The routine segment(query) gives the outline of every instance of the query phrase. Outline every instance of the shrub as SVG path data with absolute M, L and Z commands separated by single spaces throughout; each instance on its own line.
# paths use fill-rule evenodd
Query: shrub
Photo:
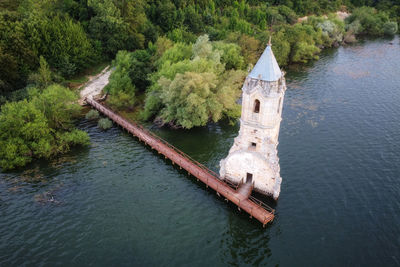
M 359 19 L 355 20 L 346 26 L 347 30 L 350 34 L 358 34 L 363 31 L 363 30 L 362 26 L 359 20 L 357 20 Z
M 98 121 L 98 127 L 102 129 L 103 130 L 107 130 L 111 128 L 113 124 L 112 121 L 107 118 L 103 118 Z
M 93 110 L 93 109 L 89 111 L 85 116 L 86 119 L 89 120 L 95 120 L 99 118 L 99 112 L 97 110 Z
M 327 36 L 328 36 L 331 41 L 331 42 L 336 43 L 341 42 L 343 39 L 343 34 L 337 25 L 333 22 L 329 20 L 326 20 L 322 22 L 317 24 L 317 28 L 321 29 L 323 33 Z
M 396 33 L 398 30 L 398 24 L 395 22 L 389 21 L 391 22 L 386 22 L 383 26 L 383 30 L 385 35 L 392 35 L 396 34 Z
M 69 90 L 60 86 L 53 85 L 41 92 L 35 88 L 29 91 L 29 100 L 25 99 L 18 102 L 8 102 L 2 106 L 0 116 L 0 167 L 6 170 L 25 165 L 30 162 L 35 158 L 50 158 L 58 154 L 68 152 L 72 146 L 89 144 L 89 136 L 85 132 L 75 129 L 73 121 L 75 117 L 79 115 L 81 107 L 76 102 L 77 96 Z
M 0 106 L 1 106 L 7 102 L 7 100 L 5 96 L 1 95 L 0 96 Z
M 109 93 L 109 97 L 107 101 L 113 108 L 122 109 L 133 108 L 135 100 L 135 93 L 136 89 L 132 82 L 130 75 L 130 71 L 133 67 L 132 54 L 126 51 L 119 51 L 113 64 L 115 68 L 110 77 L 108 85 L 104 89 L 105 92 Z
M 221 62 L 225 64 L 225 69 L 229 70 L 230 69 L 242 69 L 244 66 L 244 59 L 241 55 L 241 48 L 236 44 L 231 43 L 227 43 L 219 41 L 214 43 L 214 48 L 221 51 Z
M 164 123 L 177 126 L 181 126 L 187 129 L 198 126 L 204 126 L 210 120 L 215 122 L 223 118 L 236 119 L 240 114 L 240 107 L 235 103 L 240 94 L 240 87 L 246 74 L 242 71 L 232 69 L 244 66 L 244 60 L 240 53 L 241 48 L 237 45 L 223 42 L 210 42 L 207 35 L 199 37 L 189 53 L 184 53 L 174 45 L 163 54 L 160 59 L 165 60 L 160 66 L 157 72 L 152 75 L 152 86 L 147 90 L 145 108 L 142 117 L 147 119 L 155 116 L 162 119 Z
M 389 21 L 389 16 L 385 12 L 379 11 L 373 8 L 369 7 L 361 7 L 353 11 L 352 15 L 347 18 L 347 22 L 351 25 L 355 21 L 359 21 L 361 25 L 360 33 L 368 34 L 377 36 L 385 34 L 392 35 L 397 31 L 397 23 Z
M 176 42 L 192 43 L 196 41 L 196 35 L 195 35 L 192 33 L 183 28 L 177 28 L 171 31 L 167 34 L 168 38 L 175 42 Z

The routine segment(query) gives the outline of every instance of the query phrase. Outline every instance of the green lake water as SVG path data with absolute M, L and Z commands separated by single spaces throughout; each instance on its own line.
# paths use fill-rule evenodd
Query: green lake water
M 83 120 L 78 125 L 89 133 L 92 143 L 90 147 L 76 150 L 54 161 L 33 163 L 23 170 L 0 174 L 0 266 L 222 266 L 226 265 L 295 266 L 400 266 L 400 42 L 397 36 L 394 40 L 374 40 L 323 52 L 320 60 L 308 65 L 287 70 L 288 89 L 286 93 L 278 148 L 283 179 L 280 198 L 275 206 L 277 213 L 275 221 L 264 229 L 258 222 L 217 196 L 214 192 L 181 171 L 116 126 L 105 133 L 97 128 L 96 123 Z M 189 131 L 161 129 L 151 129 L 194 158 L 217 172 L 220 160 L 226 156 L 240 127 L 220 123 Z

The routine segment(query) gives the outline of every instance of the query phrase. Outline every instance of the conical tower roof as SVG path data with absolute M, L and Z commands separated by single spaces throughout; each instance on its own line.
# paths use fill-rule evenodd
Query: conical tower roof
M 248 76 L 251 78 L 258 79 L 266 81 L 277 81 L 282 76 L 282 72 L 281 71 L 274 55 L 271 48 L 271 43 L 269 42 L 265 50 L 261 56 L 253 69 Z

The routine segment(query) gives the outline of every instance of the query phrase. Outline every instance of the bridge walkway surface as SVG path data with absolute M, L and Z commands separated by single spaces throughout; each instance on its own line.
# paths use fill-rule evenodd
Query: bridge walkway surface
M 163 155 L 181 168 L 185 169 L 189 173 L 205 184 L 207 188 L 210 187 L 217 192 L 219 196 L 223 196 L 225 200 L 230 201 L 236 205 L 238 209 L 247 212 L 251 218 L 253 217 L 264 225 L 274 220 L 274 209 L 250 195 L 254 185 L 247 183 L 237 186 L 221 180 L 220 176 L 175 147 L 140 125 L 125 119 L 107 107 L 98 102 L 91 97 L 86 98 L 86 103 L 99 111 L 123 128 L 135 136 L 140 140 Z
M 237 193 L 245 197 L 246 198 L 250 197 L 251 194 L 254 186 L 254 184 L 250 182 L 245 182 L 247 183 L 243 183 L 238 186 Z

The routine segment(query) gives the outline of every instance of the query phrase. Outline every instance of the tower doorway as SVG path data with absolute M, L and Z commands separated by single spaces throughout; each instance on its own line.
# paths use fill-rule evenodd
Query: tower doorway
M 254 113 L 259 113 L 260 111 L 260 102 L 257 98 L 254 103 L 254 111 L 253 109 Z
M 247 173 L 246 178 L 246 183 L 252 183 L 253 174 L 249 173 Z

